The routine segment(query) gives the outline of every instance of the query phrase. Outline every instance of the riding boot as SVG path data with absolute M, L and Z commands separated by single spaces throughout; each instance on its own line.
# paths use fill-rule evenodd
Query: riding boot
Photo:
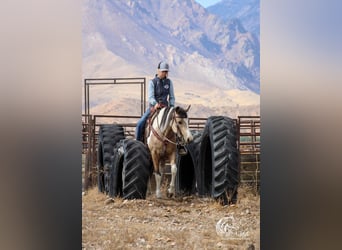
M 136 140 L 140 141 L 144 143 L 144 136 L 145 130 L 145 126 L 142 126 L 140 129 L 140 130 L 137 136 Z

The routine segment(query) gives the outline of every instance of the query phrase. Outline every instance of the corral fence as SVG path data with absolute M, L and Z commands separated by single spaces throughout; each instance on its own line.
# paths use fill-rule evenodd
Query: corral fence
M 104 78 L 100 79 L 85 79 L 84 83 L 85 111 L 82 115 L 82 171 L 83 191 L 97 184 L 97 157 L 98 135 L 99 127 L 104 124 L 119 124 L 123 126 L 126 138 L 134 138 L 136 124 L 146 108 L 146 82 L 145 78 Z M 90 91 L 89 86 L 94 85 L 101 85 L 103 84 L 135 84 L 140 85 L 141 93 L 141 99 L 140 116 L 118 115 L 96 115 L 90 114 L 90 107 L 89 103 L 90 97 Z M 260 116 L 239 116 L 235 119 L 238 133 L 239 165 L 240 171 L 240 183 L 246 183 L 251 185 L 258 189 L 260 184 Z M 189 117 L 189 126 L 191 130 L 203 130 L 206 124 L 207 118 L 195 118 Z

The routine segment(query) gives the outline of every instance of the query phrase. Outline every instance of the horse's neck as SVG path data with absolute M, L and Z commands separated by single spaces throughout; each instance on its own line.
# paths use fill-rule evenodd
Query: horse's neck
M 174 113 L 174 109 L 172 108 L 165 108 L 161 110 L 160 110 L 158 114 L 156 114 L 156 116 L 154 120 L 154 124 L 155 124 L 154 128 L 159 130 L 162 134 L 166 135 L 169 134 L 172 126 L 172 121 Z

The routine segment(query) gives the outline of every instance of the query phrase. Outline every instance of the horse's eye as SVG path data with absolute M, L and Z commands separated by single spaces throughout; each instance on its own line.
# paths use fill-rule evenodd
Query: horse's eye
M 182 123 L 182 121 L 179 121 L 178 124 L 181 125 Z

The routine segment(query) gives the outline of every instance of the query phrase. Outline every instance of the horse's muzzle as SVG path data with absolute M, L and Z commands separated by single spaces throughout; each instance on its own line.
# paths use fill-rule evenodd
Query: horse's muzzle
M 185 137 L 177 137 L 181 140 L 179 141 L 180 145 L 184 145 L 183 146 L 190 143 L 193 139 L 193 137 L 190 132 L 190 135 L 189 135 Z
M 193 137 L 191 133 L 190 133 L 187 138 L 186 143 L 191 143 L 189 142 L 193 141 Z

